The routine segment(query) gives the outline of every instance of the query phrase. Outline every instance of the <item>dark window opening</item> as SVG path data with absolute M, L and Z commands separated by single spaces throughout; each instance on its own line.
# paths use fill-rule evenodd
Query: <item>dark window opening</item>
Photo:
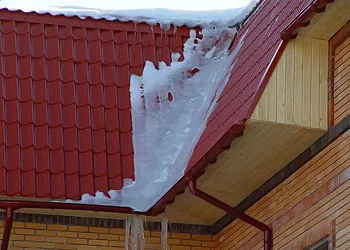
M 305 249 L 306 250 L 328 250 L 329 242 L 326 240 L 324 240 L 312 246 Z

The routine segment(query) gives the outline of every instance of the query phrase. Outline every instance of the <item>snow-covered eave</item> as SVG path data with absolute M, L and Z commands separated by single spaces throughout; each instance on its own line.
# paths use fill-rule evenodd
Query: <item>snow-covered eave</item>
M 184 25 L 178 26 L 172 24 L 165 29 L 159 24 L 150 24 L 146 22 L 125 21 L 121 21 L 117 19 L 113 20 L 109 20 L 104 18 L 96 19 L 91 17 L 87 17 L 83 19 L 76 15 L 68 16 L 61 14 L 54 15 L 48 12 L 44 13 L 40 13 L 33 11 L 29 11 L 27 12 L 20 10 L 4 8 L 0 8 L 0 12 L 3 20 L 8 20 L 23 21 L 37 23 L 53 24 L 72 25 L 73 21 L 75 26 L 87 28 L 95 28 L 116 30 L 132 32 L 149 32 L 150 30 L 155 34 L 167 34 L 175 33 L 181 36 L 188 36 L 190 28 L 196 30 L 198 34 L 203 29 L 200 26 L 190 27 Z
M 233 27 L 238 26 L 250 16 L 252 11 L 254 11 L 260 0 L 252 0 L 252 2 L 246 7 L 224 10 L 200 11 L 173 10 L 165 9 L 146 9 L 124 10 L 116 10 L 100 9 L 86 8 L 78 6 L 48 6 L 25 8 L 15 5 L 2 5 L 0 2 L 0 10 L 6 10 L 13 13 L 20 12 L 27 14 L 36 14 L 45 16 L 54 16 L 84 20 L 95 20 L 127 23 L 146 24 L 154 26 L 158 25 L 166 30 L 171 27 L 203 28 L 211 26 L 222 27 Z M 245 11 L 248 9 L 253 10 L 249 12 Z

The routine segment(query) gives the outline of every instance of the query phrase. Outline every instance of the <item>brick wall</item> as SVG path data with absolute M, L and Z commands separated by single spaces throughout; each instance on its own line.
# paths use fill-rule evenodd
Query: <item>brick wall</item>
M 342 27 L 329 41 L 329 55 L 330 59 L 329 68 L 330 69 L 329 74 L 330 78 L 329 91 L 329 106 L 330 110 L 329 115 L 329 126 L 336 124 L 349 114 L 350 110 L 350 21 Z
M 334 53 L 334 113 L 334 120 L 335 124 L 342 120 L 350 111 L 350 37 L 349 37 L 337 47 L 335 48 Z
M 72 226 L 53 224 L 27 223 L 21 222 L 14 222 L 13 229 L 11 235 L 9 250 L 40 249 L 62 249 L 75 250 L 124 250 L 124 244 L 125 238 L 124 233 L 124 229 L 116 228 L 77 226 Z M 168 244 L 168 250 L 209 250 L 215 245 L 212 240 L 212 236 L 204 235 L 177 233 L 169 233 Z M 153 232 L 145 231 L 146 250 L 161 249 L 161 241 L 159 232 Z M 0 222 L 0 230 L 3 231 L 3 222 Z
M 257 219 L 273 227 L 274 249 L 302 249 L 328 236 L 332 249 L 350 249 L 350 243 L 350 130 L 348 130 L 315 157 L 269 193 L 248 209 L 247 213 Z M 215 249 L 263 249 L 263 234 L 245 223 L 236 220 L 213 238 L 215 242 Z

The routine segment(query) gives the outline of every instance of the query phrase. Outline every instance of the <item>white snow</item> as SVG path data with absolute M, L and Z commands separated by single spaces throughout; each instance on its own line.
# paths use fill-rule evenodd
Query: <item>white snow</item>
M 178 62 L 179 55 L 173 54 L 173 61 L 170 66 L 160 61 L 158 70 L 150 61 L 146 63 L 142 76 L 132 75 L 130 88 L 131 94 L 133 129 L 134 163 L 135 171 L 135 181 L 125 179 L 123 189 L 117 191 L 113 190 L 109 191 L 110 198 L 105 196 L 102 192 L 98 192 L 93 196 L 85 194 L 80 202 L 90 204 L 98 204 L 131 207 L 137 211 L 147 211 L 162 197 L 183 177 L 193 150 L 206 126 L 207 121 L 212 112 L 236 62 L 236 56 L 244 42 L 244 35 L 240 40 L 236 48 L 230 54 L 228 49 L 235 34 L 235 29 L 226 29 L 209 28 L 203 30 L 203 39 L 196 38 L 196 32 L 192 31 L 191 36 L 185 44 L 184 49 L 184 61 Z
M 130 21 L 137 23 L 145 22 L 152 25 L 161 24 L 166 27 L 172 24 L 176 26 L 181 26 L 196 27 L 194 26 L 207 27 L 213 25 L 219 27 L 235 25 L 238 22 L 243 19 L 256 4 L 259 0 L 251 0 L 251 2 L 245 7 L 223 10 L 199 11 L 180 10 L 160 9 L 136 9 L 120 10 L 108 9 L 108 5 L 101 5 L 101 8 L 89 8 L 81 6 L 69 5 L 53 6 L 49 6 L 43 3 L 30 5 L 25 5 L 18 3 L 12 3 L 0 4 L 0 8 L 7 8 L 11 10 L 20 10 L 26 12 L 49 13 L 54 15 L 77 16 L 82 19 L 89 17 L 96 19 L 118 20 L 123 22 Z
M 192 152 L 201 135 L 205 128 L 207 120 L 211 113 L 226 83 L 234 65 L 235 58 L 244 40 L 243 38 L 233 53 L 229 54 L 228 50 L 234 35 L 234 30 L 227 30 L 213 29 L 203 29 L 203 40 L 197 39 L 193 31 L 185 45 L 184 52 L 185 60 L 181 62 L 173 61 L 169 67 L 161 63 L 158 70 L 151 62 L 147 62 L 141 77 L 135 76 L 131 77 L 131 93 L 133 128 L 133 136 L 135 171 L 135 182 L 123 188 L 121 194 L 123 205 L 131 206 L 141 211 L 146 211 L 160 199 L 183 176 Z M 189 72 L 199 71 L 193 75 Z M 173 60 L 178 56 L 174 55 Z

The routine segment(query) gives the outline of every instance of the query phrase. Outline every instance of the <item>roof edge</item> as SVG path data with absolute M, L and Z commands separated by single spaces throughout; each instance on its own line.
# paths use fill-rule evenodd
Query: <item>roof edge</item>
M 8 20 L 24 22 L 29 22 L 33 23 L 62 25 L 78 27 L 89 28 L 107 29 L 112 30 L 135 32 L 152 32 L 156 34 L 165 34 L 169 33 L 176 34 L 183 36 L 189 34 L 189 30 L 193 29 L 197 31 L 201 30 L 200 26 L 191 28 L 186 26 L 180 26 L 170 25 L 169 29 L 166 30 L 162 28 L 160 24 L 154 25 L 149 24 L 145 22 L 136 23 L 131 21 L 124 22 L 119 20 L 96 19 L 89 17 L 82 19 L 77 16 L 66 16 L 62 14 L 58 15 L 54 15 L 49 13 L 38 13 L 34 11 L 29 12 L 25 12 L 20 10 L 11 10 L 7 8 L 0 8 L 1 20 Z
M 336 0 L 314 0 L 302 10 L 302 12 L 294 18 L 286 28 L 281 32 L 281 36 L 283 40 L 287 41 L 296 38 L 297 34 L 297 33 L 294 32 L 301 27 L 305 27 L 309 25 L 311 19 L 315 14 L 324 12 L 326 10 L 326 6 L 332 3 Z
M 335 126 L 327 131 L 328 132 L 301 154 L 287 165 L 274 176 L 272 177 L 247 197 L 238 205 L 235 208 L 241 211 L 245 211 L 255 204 L 259 200 L 280 184 L 282 182 L 293 174 L 306 163 L 343 134 L 350 129 L 350 115 L 349 115 Z M 106 226 L 116 228 L 125 228 L 125 220 L 121 219 L 94 218 L 86 217 L 41 214 L 29 213 L 20 213 L 15 213 L 14 221 L 23 222 L 34 222 L 50 224 L 76 225 L 100 227 L 101 226 Z M 215 235 L 220 232 L 233 222 L 237 218 L 232 218 L 227 214 L 211 225 L 179 223 L 169 223 L 169 232 L 176 233 L 183 233 L 209 235 Z M 154 231 L 161 231 L 161 226 L 159 222 L 148 221 L 145 230 Z M 0 219 L 4 218 L 5 214 L 0 211 Z

